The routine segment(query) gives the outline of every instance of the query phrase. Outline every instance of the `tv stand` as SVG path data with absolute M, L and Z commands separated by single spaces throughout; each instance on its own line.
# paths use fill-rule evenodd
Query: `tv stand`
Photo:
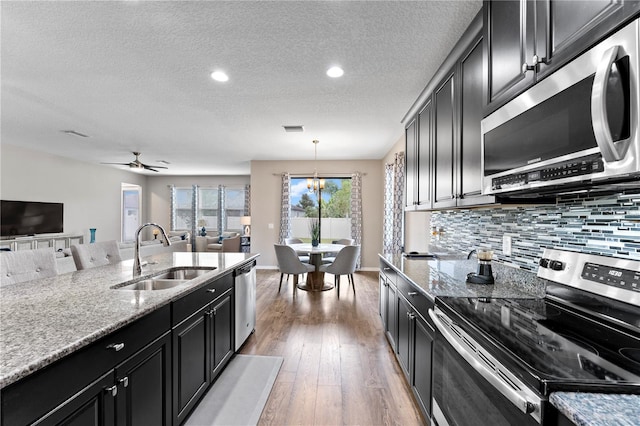
M 68 248 L 72 245 L 77 244 L 82 244 L 84 239 L 83 235 L 67 234 L 48 234 L 44 235 L 24 236 L 11 239 L 4 239 L 0 240 L 0 248 L 7 248 L 12 251 L 23 250 L 28 250 L 51 247 L 56 251 L 60 249 Z

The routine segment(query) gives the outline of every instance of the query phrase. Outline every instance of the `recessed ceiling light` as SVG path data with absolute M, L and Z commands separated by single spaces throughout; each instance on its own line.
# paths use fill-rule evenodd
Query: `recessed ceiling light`
M 221 82 L 225 82 L 229 80 L 229 77 L 222 71 L 215 71 L 211 73 L 211 78 L 216 81 Z
M 329 68 L 326 73 L 329 77 L 336 78 L 341 77 L 344 73 L 343 69 L 337 66 L 332 66 L 334 67 Z

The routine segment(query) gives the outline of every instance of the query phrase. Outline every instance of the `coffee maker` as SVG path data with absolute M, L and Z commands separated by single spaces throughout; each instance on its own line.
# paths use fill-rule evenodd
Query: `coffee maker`
M 478 268 L 476 273 L 469 273 L 467 276 L 467 282 L 475 284 L 494 284 L 494 278 L 493 276 L 491 262 L 493 254 L 493 250 L 485 248 L 478 248 L 476 251 L 478 262 Z

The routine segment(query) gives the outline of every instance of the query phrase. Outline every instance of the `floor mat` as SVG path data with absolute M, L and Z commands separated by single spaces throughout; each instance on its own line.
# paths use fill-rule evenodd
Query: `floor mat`
M 230 362 L 184 424 L 186 426 L 233 425 L 256 425 L 264 407 L 283 361 L 283 357 L 244 355 L 236 355 Z

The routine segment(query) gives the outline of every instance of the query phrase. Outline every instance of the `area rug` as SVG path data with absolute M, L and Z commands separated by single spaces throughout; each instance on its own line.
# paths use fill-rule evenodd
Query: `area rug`
M 283 361 L 283 357 L 243 355 L 236 355 L 230 362 L 184 424 L 188 426 L 233 425 L 256 425 L 268 398 Z

